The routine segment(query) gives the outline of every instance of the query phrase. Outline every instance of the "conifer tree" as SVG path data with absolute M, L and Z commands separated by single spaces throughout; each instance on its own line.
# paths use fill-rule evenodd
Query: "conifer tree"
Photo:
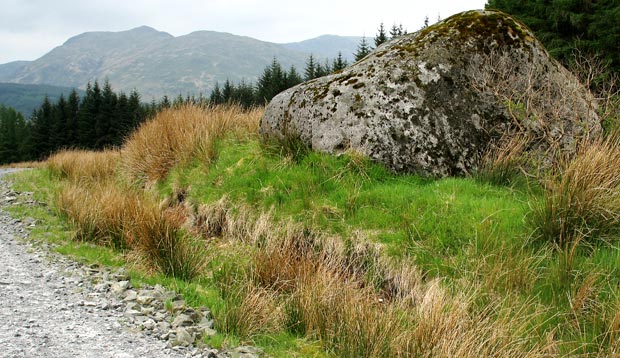
M 332 71 L 335 72 L 340 71 L 347 67 L 348 65 L 347 61 L 343 59 L 342 52 L 339 51 L 337 58 L 335 59 L 334 60 L 332 64 Z
M 233 101 L 233 93 L 234 89 L 229 79 L 226 79 L 226 80 L 222 89 L 222 101 L 225 103 L 229 103 Z
M 128 102 L 128 111 L 130 114 L 130 126 L 127 131 L 129 132 L 136 128 L 148 115 L 147 111 L 142 108 L 140 97 L 140 94 L 134 89 L 130 94 Z
M 50 128 L 50 143 L 51 151 L 56 151 L 69 146 L 66 136 L 67 130 L 67 125 L 66 121 L 69 116 L 69 112 L 68 105 L 62 94 L 56 104 L 52 106 L 52 112 Z
M 214 87 L 210 95 L 209 99 L 210 103 L 215 104 L 215 105 L 220 104 L 224 102 L 223 99 L 222 93 L 218 82 L 216 82 Z
M 287 74 L 286 79 L 286 88 L 290 88 L 302 82 L 303 82 L 303 80 L 299 73 L 298 73 L 296 68 L 293 66 L 291 66 Z
M 357 49 L 356 53 L 354 54 L 355 60 L 356 61 L 358 61 L 362 59 L 368 55 L 372 50 L 368 44 L 365 35 L 360 42 Z
M 75 147 L 77 144 L 78 118 L 79 104 L 80 100 L 76 90 L 74 88 L 70 93 L 67 100 L 66 120 L 65 135 L 65 144 L 69 147 Z
M 307 81 L 311 80 L 317 77 L 316 75 L 317 65 L 315 62 L 314 57 L 311 53 L 306 63 L 306 66 L 304 70 L 304 80 Z
M 26 139 L 26 124 L 22 115 L 14 109 L 0 104 L 0 164 L 13 163 L 29 159 L 28 154 L 24 150 L 23 143 Z
M 268 102 L 279 93 L 287 88 L 287 84 L 286 73 L 282 69 L 278 61 L 274 58 L 270 66 L 266 67 L 262 75 L 259 79 L 257 85 L 257 99 L 260 103 L 264 103 Z
M 42 105 L 39 109 L 34 112 L 31 118 L 32 126 L 33 155 L 35 159 L 41 159 L 51 154 L 52 148 L 50 144 L 50 136 L 52 120 L 52 105 L 47 96 L 46 96 Z
M 620 2 L 616 1 L 567 0 L 559 1 L 533 0 L 529 1 L 507 0 L 489 0 L 485 8 L 501 10 L 515 17 L 528 25 L 553 56 L 568 66 L 574 59 L 575 50 L 585 55 L 598 56 L 604 60 L 609 66 L 607 75 L 620 72 L 620 13 Z
M 388 39 L 384 26 L 383 22 L 381 22 L 374 40 L 375 44 L 375 47 L 379 47 L 381 44 L 385 43 Z
M 115 141 L 113 137 L 114 130 L 112 123 L 116 121 L 114 117 L 116 108 L 117 96 L 112 89 L 111 85 L 108 80 L 106 80 L 102 90 L 99 110 L 95 113 L 95 132 L 94 145 L 93 149 L 103 149 L 111 146 Z
M 406 30 L 404 29 L 402 24 L 400 24 L 397 26 L 395 22 L 390 30 L 390 38 L 393 39 L 403 35 L 406 34 Z

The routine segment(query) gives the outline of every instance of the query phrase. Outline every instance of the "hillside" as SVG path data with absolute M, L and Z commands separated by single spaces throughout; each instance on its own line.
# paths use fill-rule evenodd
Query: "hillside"
M 15 83 L 0 83 L 0 104 L 13 108 L 24 115 L 25 119 L 29 117 L 34 109 L 39 107 L 46 96 L 53 102 L 57 102 L 61 94 L 67 96 L 73 90 L 69 87 L 62 87 L 47 85 L 17 84 Z M 84 91 L 78 90 L 78 95 L 82 96 Z
M 75 151 L 61 152 L 51 157 L 41 170 L 23 172 L 15 181 L 14 193 L 34 193 L 35 206 L 11 206 L 13 214 L 34 218 L 33 239 L 54 241 L 58 251 L 69 254 L 93 267 L 127 265 L 132 286 L 159 284 L 177 290 L 191 307 L 208 307 L 214 328 L 190 333 L 190 341 L 223 350 L 237 345 L 257 345 L 270 357 L 406 357 L 414 356 L 509 357 L 613 357 L 619 346 L 620 299 L 618 201 L 620 186 L 617 174 L 620 152 L 617 140 L 588 144 L 572 162 L 563 163 L 557 174 L 546 172 L 524 175 L 517 161 L 490 160 L 475 177 L 434 179 L 410 175 L 397 175 L 351 151 L 337 157 L 302 149 L 289 140 L 279 144 L 261 141 L 256 130 L 263 110 L 244 112 L 234 107 L 187 107 L 165 110 L 127 139 L 124 149 L 99 152 Z M 515 173 L 511 180 L 498 184 L 491 174 Z M 169 338 L 155 330 L 143 331 L 158 337 Z M 172 327 L 176 336 L 185 328 Z
M 345 59 L 350 63 L 354 62 L 354 55 L 360 42 L 363 37 L 353 36 L 323 35 L 315 38 L 298 42 L 281 44 L 285 47 L 292 50 L 306 53 L 310 53 L 318 57 L 323 57 L 332 59 L 337 57 L 339 52 L 341 52 L 344 59 Z M 368 41 L 372 41 L 372 39 L 367 39 Z
M 28 84 L 44 84 L 82 88 L 90 81 L 108 79 L 116 89 L 128 92 L 136 88 L 146 101 L 168 95 L 209 93 L 217 81 L 222 82 L 228 79 L 236 83 L 241 81 L 254 82 L 275 57 L 286 68 L 294 65 L 301 71 L 310 52 L 320 58 L 324 55 L 337 54 L 339 46 L 343 46 L 343 54 L 348 54 L 354 44 L 354 38 L 327 36 L 294 44 L 281 45 L 226 33 L 207 31 L 199 31 L 178 37 L 144 26 L 130 30 L 119 32 L 88 32 L 71 38 L 42 57 L 33 61 L 20 61 L 0 65 L 0 82 Z

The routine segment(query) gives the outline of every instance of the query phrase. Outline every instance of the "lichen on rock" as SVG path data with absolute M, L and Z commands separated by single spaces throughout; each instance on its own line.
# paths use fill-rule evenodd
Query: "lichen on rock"
M 425 29 L 387 42 L 365 58 L 341 72 L 300 84 L 276 96 L 267 107 L 260 125 L 260 134 L 266 138 L 297 137 L 313 150 L 337 154 L 352 148 L 385 165 L 396 172 L 411 172 L 434 176 L 465 175 L 476 169 L 482 154 L 490 143 L 514 131 L 525 131 L 530 139 L 529 149 L 544 152 L 551 148 L 572 151 L 578 138 L 600 134 L 601 129 L 592 96 L 571 74 L 552 58 L 527 27 L 506 14 L 495 11 L 468 11 L 451 17 Z M 527 106 L 526 110 L 517 114 L 513 110 L 515 104 Z

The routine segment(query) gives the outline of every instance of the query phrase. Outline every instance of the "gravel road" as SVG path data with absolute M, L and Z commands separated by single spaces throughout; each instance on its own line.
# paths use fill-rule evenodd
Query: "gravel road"
M 24 239 L 27 234 L 27 227 L 35 224 L 29 220 L 14 220 L 2 208 L 16 200 L 7 185 L 2 179 L 2 175 L 14 170 L 0 169 L 0 357 L 98 357 L 179 357 L 204 356 L 192 347 L 169 347 L 165 341 L 160 340 L 124 323 L 122 310 L 108 304 L 97 303 L 97 293 L 88 288 L 88 278 L 81 276 L 81 266 Z

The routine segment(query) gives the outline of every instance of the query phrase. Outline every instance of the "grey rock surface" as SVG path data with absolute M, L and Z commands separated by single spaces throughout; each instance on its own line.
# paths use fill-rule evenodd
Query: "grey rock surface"
M 434 176 L 462 175 L 475 171 L 482 154 L 491 143 L 519 129 L 528 134 L 528 150 L 544 153 L 551 148 L 572 151 L 578 138 L 600 134 L 601 128 L 591 94 L 578 83 L 577 79 L 551 57 L 529 29 L 509 16 L 500 12 L 479 10 L 461 13 L 420 31 L 397 38 L 382 45 L 364 59 L 340 72 L 301 84 L 276 96 L 267 107 L 260 125 L 260 135 L 267 139 L 297 138 L 313 150 L 337 154 L 352 149 L 384 164 L 395 172 L 412 172 Z M 514 111 L 524 104 L 528 104 L 527 111 Z
M 41 204 L 31 199 L 32 193 L 15 193 L 1 177 L 10 170 L 0 169 L 0 303 L 0 357 L 97 357 L 229 357 L 235 349 L 219 351 L 200 345 L 202 337 L 215 334 L 214 323 L 210 312 L 207 308 L 195 309 L 186 306 L 185 302 L 175 293 L 159 286 L 132 287 L 125 269 L 114 269 L 97 265 L 83 265 L 53 252 L 52 245 L 46 242 L 27 239 L 31 221 L 12 218 L 3 208 L 20 203 Z M 15 200 L 1 201 L 7 197 L 15 197 Z

